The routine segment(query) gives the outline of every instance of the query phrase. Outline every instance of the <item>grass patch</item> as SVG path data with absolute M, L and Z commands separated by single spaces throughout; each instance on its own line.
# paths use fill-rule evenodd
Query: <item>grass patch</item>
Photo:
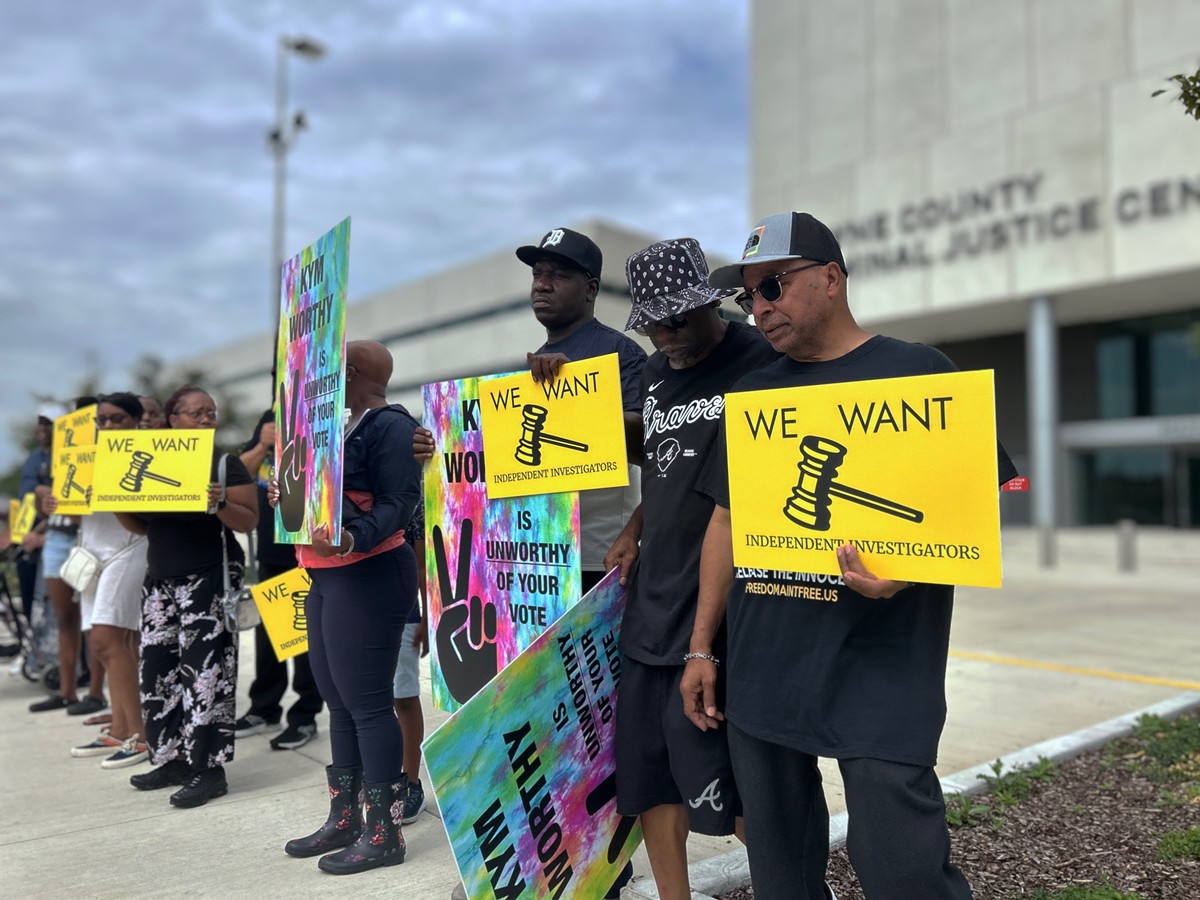
M 1169 832 L 1160 839 L 1157 850 L 1159 860 L 1167 862 L 1200 859 L 1200 826 L 1194 826 L 1184 831 L 1177 831 Z
M 953 827 L 973 827 L 989 822 L 998 829 L 1008 808 L 1027 799 L 1038 783 L 1051 780 L 1054 776 L 1055 763 L 1043 757 L 1029 766 L 1004 772 L 1002 762 L 997 760 L 990 765 L 992 774 L 977 776 L 987 784 L 987 792 L 978 796 L 951 794 L 945 798 L 947 824 Z
M 1142 716 L 1130 737 L 1114 743 L 1106 756 L 1110 764 L 1139 769 L 1151 780 L 1161 783 L 1177 785 L 1200 781 L 1200 719 L 1184 715 L 1170 721 L 1157 716 Z
M 1069 887 L 1065 889 L 1052 891 L 1040 890 L 1029 896 L 1030 900 L 1141 900 L 1141 895 L 1134 893 L 1124 893 L 1114 888 L 1106 881 L 1105 883 Z

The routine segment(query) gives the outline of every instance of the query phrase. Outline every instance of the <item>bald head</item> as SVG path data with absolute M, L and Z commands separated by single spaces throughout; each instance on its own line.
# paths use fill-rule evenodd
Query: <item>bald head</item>
M 393 368 L 392 356 L 383 344 L 373 341 L 358 340 L 348 342 L 346 346 L 346 405 L 350 408 L 352 415 L 357 416 L 367 409 L 386 405 L 386 392 Z

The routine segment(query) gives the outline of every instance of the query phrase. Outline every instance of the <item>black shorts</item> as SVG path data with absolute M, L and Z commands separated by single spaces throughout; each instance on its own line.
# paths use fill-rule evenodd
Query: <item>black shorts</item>
M 691 832 L 720 836 L 734 834 L 735 818 L 742 815 L 741 803 L 733 777 L 724 724 L 719 730 L 700 731 L 684 714 L 679 687 L 684 667 L 646 665 L 623 655 L 618 697 L 616 731 L 616 766 L 618 813 L 633 817 L 662 804 L 684 805 Z

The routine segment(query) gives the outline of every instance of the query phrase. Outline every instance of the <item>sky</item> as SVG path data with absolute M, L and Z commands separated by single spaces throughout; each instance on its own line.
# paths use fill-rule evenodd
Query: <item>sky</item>
M 519 243 L 535 241 L 549 229 L 596 216 L 661 237 L 695 236 L 710 253 L 738 253 L 747 223 L 747 0 L 409 0 L 281 0 L 79 4 L 50 0 L 40 4 L 9 4 L 0 41 L 0 336 L 7 387 L 0 401 L 0 471 L 20 459 L 8 427 L 34 419 L 37 393 L 65 400 L 88 373 L 99 373 L 102 390 L 121 390 L 128 382 L 127 367 L 146 352 L 172 361 L 265 329 L 272 314 L 271 236 L 272 164 L 265 137 L 274 120 L 276 52 L 280 35 L 313 37 L 328 48 L 321 61 L 289 60 L 290 108 L 303 110 L 309 124 L 288 155 L 286 254 L 297 252 L 346 215 L 352 216 L 349 301 Z

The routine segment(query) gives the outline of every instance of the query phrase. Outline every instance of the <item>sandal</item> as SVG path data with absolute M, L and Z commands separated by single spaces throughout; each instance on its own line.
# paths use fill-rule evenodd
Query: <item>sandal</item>
M 92 727 L 107 725 L 111 725 L 112 719 L 111 713 L 101 713 L 89 717 L 83 720 L 83 726 Z

